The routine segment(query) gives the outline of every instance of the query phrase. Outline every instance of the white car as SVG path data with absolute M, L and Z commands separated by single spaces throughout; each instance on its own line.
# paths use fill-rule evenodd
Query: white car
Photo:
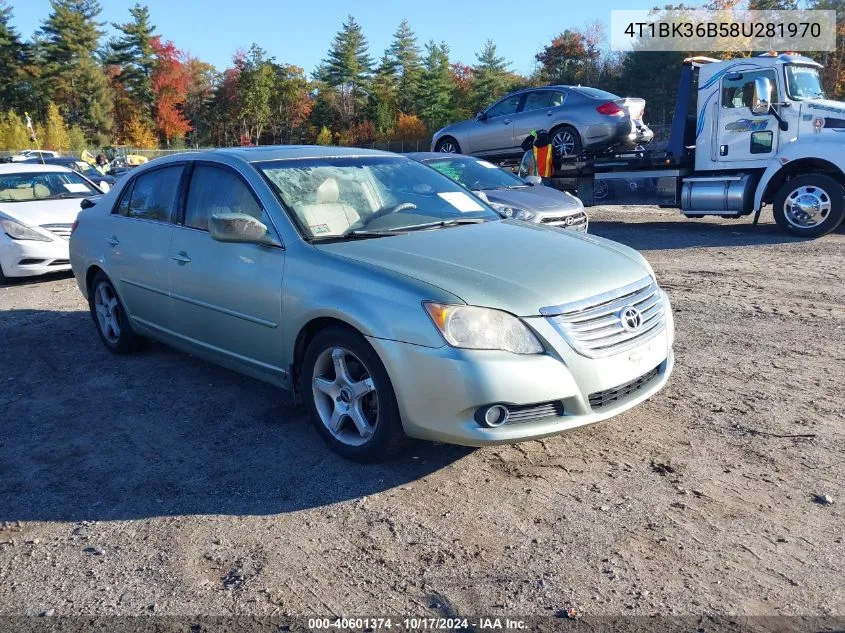
M 67 168 L 51 165 L 10 163 L 0 165 L 0 283 L 5 283 L 7 278 L 27 277 L 70 269 L 68 241 L 73 223 L 76 219 L 83 199 L 101 195 L 101 191 L 85 178 Z
M 20 162 L 33 159 L 48 158 L 56 158 L 60 156 L 57 152 L 48 150 L 24 150 L 18 154 L 14 155 L 9 158 L 9 161 L 14 162 Z

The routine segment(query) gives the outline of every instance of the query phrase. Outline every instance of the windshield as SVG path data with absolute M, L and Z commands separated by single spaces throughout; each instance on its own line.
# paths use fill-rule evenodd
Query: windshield
M 430 160 L 425 163 L 451 179 L 472 190 L 486 190 L 527 186 L 524 181 L 488 162 L 467 157 L 459 156 L 460 157 L 439 158 Z
M 791 64 L 785 67 L 789 97 L 795 100 L 816 99 L 824 98 L 824 92 L 822 87 L 822 83 L 818 69 L 813 67 Z
M 356 231 L 400 231 L 435 222 L 486 221 L 500 218 L 489 207 L 450 179 L 410 159 L 387 156 L 371 156 L 272 161 L 256 165 L 284 204 L 292 213 L 303 234 L 310 239 L 334 238 L 349 235 Z
M 102 194 L 84 180 L 81 176 L 73 172 L 48 172 L 41 171 L 25 173 L 0 174 L 0 202 L 20 202 L 75 197 L 83 197 Z

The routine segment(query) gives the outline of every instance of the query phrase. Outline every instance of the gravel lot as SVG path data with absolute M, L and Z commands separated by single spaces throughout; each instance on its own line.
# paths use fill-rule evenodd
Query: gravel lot
M 212 614 L 429 615 L 444 614 L 550 615 L 571 606 L 586 614 L 630 614 L 845 615 L 845 232 L 805 243 L 782 235 L 770 221 L 686 221 L 669 211 L 632 208 L 592 211 L 592 231 L 644 250 L 677 311 L 677 366 L 668 386 L 652 400 L 611 421 L 547 440 L 478 450 L 422 443 L 387 465 L 363 466 L 343 461 L 330 452 L 283 392 L 155 344 L 136 357 L 114 357 L 101 346 L 73 278 L 65 275 L 0 288 L 0 614 Z

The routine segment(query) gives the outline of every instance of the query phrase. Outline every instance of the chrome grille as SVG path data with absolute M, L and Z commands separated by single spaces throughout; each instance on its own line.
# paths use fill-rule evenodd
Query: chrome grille
M 69 239 L 71 232 L 72 224 L 45 224 L 40 227 L 64 239 Z
M 581 231 L 586 231 L 588 220 L 586 212 L 581 212 L 565 216 L 552 216 L 541 218 L 540 223 L 555 226 L 561 226 L 572 230 Z
M 520 423 L 547 418 L 559 417 L 564 415 L 564 404 L 560 401 L 526 405 L 506 405 L 509 411 L 508 423 Z
M 650 276 L 639 281 L 614 291 L 573 303 L 540 309 L 540 313 L 549 317 L 550 322 L 578 354 L 592 358 L 608 356 L 632 349 L 658 335 L 665 327 L 665 310 L 658 286 Z M 633 306 L 640 314 L 640 324 L 632 329 L 623 325 L 622 312 Z
M 590 394 L 589 401 L 591 408 L 598 409 L 623 399 L 645 387 L 658 375 L 659 367 L 657 367 L 637 379 L 610 389 Z

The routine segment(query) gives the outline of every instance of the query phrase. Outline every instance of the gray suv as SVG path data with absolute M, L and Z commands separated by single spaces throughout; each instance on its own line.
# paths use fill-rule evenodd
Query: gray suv
M 551 133 L 555 152 L 558 157 L 580 154 L 584 151 L 596 152 L 615 147 L 629 148 L 648 143 L 654 136 L 642 119 L 646 101 L 638 98 L 621 98 L 611 93 L 594 88 L 578 86 L 550 86 L 523 90 L 503 97 L 473 119 L 451 124 L 436 132 L 432 141 L 432 151 L 468 154 L 498 159 L 519 158 L 523 152 L 520 144 L 534 130 L 544 129 Z

